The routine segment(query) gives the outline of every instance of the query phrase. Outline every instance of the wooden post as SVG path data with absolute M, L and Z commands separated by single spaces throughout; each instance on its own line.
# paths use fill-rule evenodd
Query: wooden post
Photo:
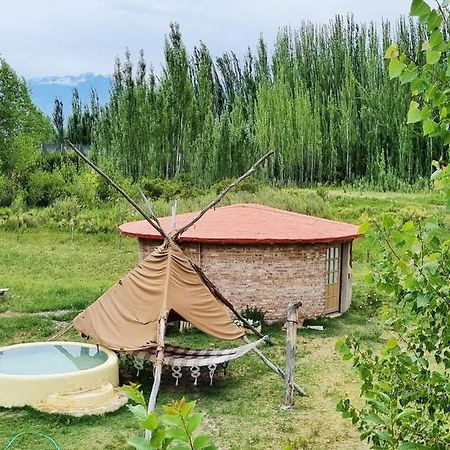
M 153 370 L 154 378 L 153 385 L 149 399 L 147 411 L 149 414 L 155 410 L 156 404 L 157 395 L 159 390 L 161 380 L 163 360 L 164 358 L 164 341 L 166 326 L 166 317 L 162 317 L 159 322 L 159 327 L 158 331 L 157 342 L 158 346 L 156 351 L 154 371 Z M 145 439 L 150 441 L 151 437 L 151 431 L 147 429 L 145 431 Z
M 256 347 L 251 350 L 267 365 L 267 366 L 283 379 L 285 378 L 285 373 L 279 366 L 275 364 L 268 358 Z M 303 388 L 294 382 L 293 385 L 294 389 L 302 396 L 307 396 L 307 394 Z M 245 342 L 249 343 L 252 341 L 245 336 L 244 335 L 243 339 Z
M 297 336 L 297 328 L 298 324 L 297 317 L 297 308 L 303 304 L 299 302 L 289 304 L 286 325 L 287 336 L 286 345 L 286 359 L 285 382 L 285 389 L 284 408 L 291 408 L 294 404 L 294 378 L 295 356 Z

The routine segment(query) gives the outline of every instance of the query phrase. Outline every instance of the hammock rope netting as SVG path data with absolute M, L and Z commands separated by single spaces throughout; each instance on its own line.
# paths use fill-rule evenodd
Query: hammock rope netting
M 176 346 L 168 345 L 164 345 L 164 353 L 163 364 L 172 367 L 172 375 L 175 379 L 175 384 L 178 385 L 179 380 L 182 376 L 182 367 L 189 367 L 191 375 L 194 379 L 194 385 L 197 385 L 201 372 L 201 367 L 207 367 L 209 372 L 210 384 L 213 382 L 213 377 L 217 367 L 220 365 L 225 368 L 230 361 L 238 358 L 251 351 L 268 337 L 264 337 L 254 342 L 242 345 L 242 346 L 230 349 L 213 350 L 185 348 Z M 126 352 L 135 359 L 135 366 L 138 370 L 142 370 L 143 364 L 139 361 L 149 361 L 155 364 L 157 348 L 151 348 L 149 349 Z

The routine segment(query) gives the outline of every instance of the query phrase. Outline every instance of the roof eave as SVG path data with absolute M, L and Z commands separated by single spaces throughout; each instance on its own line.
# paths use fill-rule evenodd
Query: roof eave
M 235 238 L 231 239 L 223 238 L 205 238 L 180 236 L 178 240 L 182 242 L 214 243 L 219 244 L 236 244 L 247 245 L 251 244 L 258 245 L 285 244 L 318 244 L 339 243 L 351 241 L 365 236 L 362 234 L 354 234 L 345 236 L 308 239 L 263 239 L 241 238 Z M 142 239 L 163 241 L 164 237 L 158 234 L 149 234 L 129 232 L 123 230 L 119 227 L 121 233 L 127 236 Z

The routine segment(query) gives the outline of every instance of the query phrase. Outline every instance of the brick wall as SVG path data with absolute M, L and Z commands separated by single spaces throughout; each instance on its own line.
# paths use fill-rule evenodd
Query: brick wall
M 186 243 L 182 243 L 183 249 L 190 258 L 201 266 L 207 275 L 225 296 L 234 304 L 239 312 L 246 306 L 257 306 L 265 310 L 267 320 L 286 320 L 287 306 L 290 302 L 301 300 L 304 304 L 298 313 L 307 317 L 324 315 L 325 307 L 325 269 L 326 245 L 265 245 L 257 246 Z M 146 257 L 160 241 L 139 239 L 139 259 Z

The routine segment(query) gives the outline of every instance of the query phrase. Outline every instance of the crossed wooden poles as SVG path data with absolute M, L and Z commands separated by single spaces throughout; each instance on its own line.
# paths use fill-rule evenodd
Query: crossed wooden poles
M 71 147 L 77 155 L 99 174 L 127 200 L 163 238 L 173 242 L 185 232 L 193 225 L 202 218 L 205 213 L 219 203 L 228 192 L 240 182 L 254 173 L 261 164 L 271 156 L 274 152 L 273 150 L 269 151 L 252 165 L 250 169 L 223 189 L 213 201 L 200 211 L 198 215 L 185 225 L 169 234 L 162 227 L 157 217 L 154 213 L 145 195 L 141 192 L 142 196 L 149 207 L 147 212 L 124 191 L 120 186 L 98 167 L 82 152 L 70 141 L 66 141 L 67 145 Z M 155 409 L 157 395 L 159 390 L 164 356 L 164 340 L 167 321 L 166 317 L 160 318 L 157 336 L 157 346 L 154 370 L 154 380 L 148 404 L 148 413 Z M 259 337 L 264 337 L 254 326 L 245 319 L 223 295 L 213 283 L 206 275 L 201 268 L 187 257 L 194 269 L 214 296 L 231 310 L 235 316 Z M 255 348 L 254 351 L 270 369 L 284 379 L 285 375 L 284 371 L 278 366 L 269 360 L 259 349 Z M 71 324 L 50 339 L 55 341 L 74 325 Z M 306 395 L 305 391 L 295 383 L 293 388 L 302 395 Z M 272 344 L 269 338 L 266 338 L 267 343 Z M 147 432 L 145 437 L 150 438 L 149 432 Z M 249 342 L 248 338 L 244 337 L 245 342 Z

